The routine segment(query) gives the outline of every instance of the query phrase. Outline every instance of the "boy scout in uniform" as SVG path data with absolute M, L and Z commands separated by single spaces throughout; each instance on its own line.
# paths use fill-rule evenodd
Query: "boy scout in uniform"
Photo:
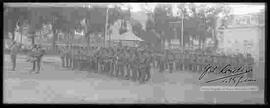
M 79 67 L 80 53 L 81 55 L 80 49 L 74 46 L 73 49 L 72 62 L 73 66 L 72 67 L 73 70 L 79 70 L 80 67 Z
M 190 54 L 190 61 L 189 68 L 191 72 L 194 72 L 196 70 L 194 69 L 195 61 L 194 63 L 195 59 L 196 59 L 194 54 Z
M 217 70 L 219 66 L 218 59 L 218 55 L 216 53 L 213 57 L 213 65 L 218 67 L 217 68 Z
M 184 66 L 184 54 L 182 53 L 180 53 L 179 60 L 179 67 L 180 71 L 183 71 L 184 69 L 183 70 Z
M 236 56 L 235 54 L 231 56 L 231 64 L 233 68 L 237 68 L 238 67 L 237 62 L 237 54 Z
M 73 50 L 72 46 L 69 46 L 69 47 L 67 51 L 67 62 L 68 60 L 67 65 L 68 63 L 67 67 L 70 68 L 72 67 L 72 61 L 73 63 L 72 58 L 73 54 Z
M 199 72 L 198 64 L 199 62 L 199 54 L 197 53 L 195 54 L 194 67 L 194 72 Z
M 91 70 L 91 48 L 89 47 L 87 47 L 86 56 L 86 63 L 87 61 L 86 65 L 87 71 L 90 72 Z
M 119 50 L 121 51 L 118 53 L 117 68 L 116 75 L 118 77 L 124 77 L 124 62 L 123 64 L 124 57 L 123 50 Z M 122 75 L 119 75 L 120 74 Z
M 173 54 L 172 53 L 168 53 L 168 62 L 169 68 L 169 72 L 172 73 L 174 66 L 173 68 L 174 63 L 174 59 L 175 59 Z
M 126 55 L 125 60 L 126 58 L 125 62 L 126 61 L 125 65 L 126 63 L 126 74 L 127 72 L 126 78 L 129 80 L 131 77 L 131 53 L 129 49 L 128 48 Z
M 93 57 L 93 64 L 95 71 L 95 73 L 99 73 L 99 63 L 98 65 L 99 57 L 99 51 L 97 50 L 95 50 Z
M 146 59 L 144 54 L 145 53 L 141 51 L 140 54 L 139 58 L 140 56 L 139 60 L 140 58 L 139 71 L 139 77 L 138 75 L 140 83 L 143 83 L 145 76 L 145 69 L 146 65 L 145 67 L 146 63 L 145 65 L 146 61 L 145 63 Z
M 225 58 L 223 54 L 222 53 L 219 57 L 219 62 L 218 60 L 219 64 L 219 68 L 221 69 L 226 65 L 225 60 Z
M 61 61 L 62 65 L 62 67 L 65 67 L 65 47 L 61 47 L 59 52 L 60 54 Z
M 202 73 L 205 69 L 206 64 L 207 66 L 207 59 L 205 54 L 203 53 L 202 52 L 201 60 L 200 65 L 201 63 L 200 67 L 201 65 L 201 71 Z
M 85 69 L 85 66 L 84 66 L 86 62 L 85 59 L 86 61 L 86 49 L 83 47 L 81 47 L 79 55 L 79 64 L 78 62 L 79 66 L 79 70 L 81 71 Z
M 39 73 L 40 69 L 40 65 L 42 56 L 46 53 L 45 52 L 41 47 L 41 45 L 34 45 L 34 49 L 33 47 L 32 52 L 33 56 L 32 54 L 33 58 L 34 56 L 33 67 L 31 71 L 32 72 L 36 71 L 36 73 Z
M 207 65 L 205 61 L 206 59 L 206 55 L 202 53 L 201 55 L 200 68 L 201 70 L 199 71 L 203 72 L 205 69 L 205 65 Z
M 188 56 L 189 56 L 188 59 L 189 63 L 188 61 L 188 71 L 192 72 L 192 67 L 193 61 L 194 57 L 193 59 L 193 54 L 190 52 Z
M 196 61 L 197 67 L 197 72 L 201 73 L 202 71 L 202 62 L 203 64 L 202 60 L 202 56 L 200 52 L 197 56 L 198 56 L 197 59 L 197 63 Z
M 184 71 L 188 71 L 189 61 L 189 55 L 186 53 L 185 52 L 184 59 Z
M 176 53 L 175 60 L 176 60 L 175 63 L 175 68 L 178 72 L 180 69 L 179 68 L 180 66 L 179 53 Z
M 115 56 L 114 49 L 111 48 L 110 51 L 110 72 L 109 72 L 112 77 L 115 71 L 115 61 L 116 57 Z
M 159 72 L 163 72 L 165 67 L 164 64 L 165 66 L 165 58 L 163 54 L 161 56 L 160 54 L 159 65 Z
M 144 81 L 145 82 L 149 80 L 150 80 L 151 76 L 150 72 L 151 70 L 151 64 L 150 66 L 151 61 L 151 57 L 149 52 L 146 52 L 145 60 L 146 58 L 145 63 L 145 68 Z
M 106 49 L 105 60 L 106 61 L 105 64 L 105 70 L 108 75 L 110 72 L 110 50 L 108 49 Z
M 248 70 L 251 69 L 252 71 L 247 73 L 247 77 L 249 78 L 253 78 L 253 74 L 254 68 L 253 70 L 254 66 L 254 63 L 255 65 L 254 60 L 254 58 L 250 55 L 252 54 L 247 54 L 247 59 L 246 57 L 247 61 L 246 64 L 247 62 L 247 66 Z
M 100 70 L 101 73 L 105 72 L 105 63 L 106 63 L 105 59 L 106 55 L 106 51 L 105 48 L 102 48 L 100 58 L 100 66 L 101 70 L 100 68 L 101 72 Z
M 113 48 L 111 48 L 110 51 L 110 75 L 113 76 L 115 69 L 115 61 L 116 57 L 115 59 L 115 53 Z
M 66 46 L 64 50 L 64 55 L 63 53 L 64 57 L 64 65 L 66 69 L 68 66 L 70 53 L 69 55 L 69 46 Z
M 131 57 L 132 61 L 132 66 L 131 64 L 132 72 L 132 80 L 135 81 L 137 80 L 138 70 L 138 64 L 139 66 L 138 60 L 138 56 L 136 50 L 133 55 L 132 53 L 132 59 Z
M 102 59 L 102 51 L 101 53 L 102 49 L 99 49 L 96 54 L 96 63 L 97 69 L 97 73 L 101 73 L 102 69 L 102 65 L 101 67 L 102 63 L 101 65 Z
M 69 65 L 71 66 L 69 66 L 73 71 L 76 67 L 76 63 L 77 61 L 75 57 L 76 57 L 77 53 L 77 49 L 74 48 L 74 46 L 71 46 L 70 51 L 70 58 L 69 56 L 70 60 L 69 58 Z
M 64 50 L 65 59 L 64 57 L 65 65 L 65 67 L 68 68 L 68 67 L 69 63 L 68 65 L 69 61 L 70 54 L 69 49 L 70 51 L 69 46 L 66 46 L 66 48 Z

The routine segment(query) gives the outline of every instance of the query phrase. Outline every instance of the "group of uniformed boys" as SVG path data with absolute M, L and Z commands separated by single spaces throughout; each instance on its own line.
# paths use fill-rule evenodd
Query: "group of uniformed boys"
M 107 48 L 93 47 L 66 46 L 61 50 L 62 66 L 74 70 L 82 70 L 93 71 L 97 73 L 104 73 L 118 78 L 131 80 L 136 81 L 143 83 L 147 81 L 151 78 L 151 73 L 150 75 L 151 68 L 158 68 L 160 72 L 164 72 L 167 68 L 171 74 L 174 71 L 181 71 L 202 72 L 205 66 L 209 64 L 220 67 L 224 66 L 227 64 L 234 66 L 248 65 L 251 69 L 254 64 L 254 59 L 249 55 L 245 57 L 243 54 L 233 55 L 235 56 L 228 56 L 215 54 L 208 54 L 204 52 L 193 52 L 187 51 L 179 53 L 167 50 L 163 52 L 154 52 L 149 49 L 145 49 L 130 47 L 111 47 Z M 250 73 L 249 76 L 253 76 Z
M 151 76 L 150 74 L 151 64 L 152 56 L 151 58 L 151 54 L 150 50 L 127 47 L 115 47 L 105 48 L 89 47 L 91 48 L 83 47 L 77 47 L 67 46 L 63 48 L 62 47 L 61 52 L 62 66 L 68 68 L 75 70 L 84 70 L 93 71 L 97 73 L 104 73 L 118 78 L 131 80 L 136 81 L 140 81 L 138 82 L 143 83 L 149 80 Z
M 217 54 L 201 52 L 185 52 L 179 53 L 173 52 L 175 53 L 168 53 L 164 55 L 166 56 L 160 57 L 159 58 L 159 67 L 161 72 L 165 70 L 165 69 L 169 69 L 169 72 L 172 72 L 173 70 L 180 71 L 185 71 L 198 72 L 200 73 L 204 71 L 207 65 L 216 66 L 221 70 L 221 68 L 223 68 L 227 65 L 229 65 L 234 68 L 237 67 L 246 66 L 243 68 L 253 69 L 254 67 L 255 62 L 253 56 L 252 58 L 251 54 L 248 54 L 245 56 L 242 54 L 233 55 Z M 247 76 L 252 77 L 252 72 L 249 72 Z
M 29 71 L 32 73 L 39 73 L 40 71 L 41 64 L 41 60 L 44 54 L 45 54 L 45 50 L 43 50 L 41 45 L 35 44 L 34 43 L 31 49 L 28 53 L 29 53 L 26 61 L 29 62 L 31 62 L 33 65 L 32 70 Z M 16 62 L 17 54 L 23 50 L 22 48 L 22 44 L 19 43 L 15 41 L 12 41 L 11 45 L 9 47 L 10 51 L 10 55 L 11 59 L 12 67 L 11 71 L 15 71 L 16 67 Z

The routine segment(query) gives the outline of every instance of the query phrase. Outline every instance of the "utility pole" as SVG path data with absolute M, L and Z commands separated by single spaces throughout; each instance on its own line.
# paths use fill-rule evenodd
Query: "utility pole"
M 107 29 L 109 16 L 108 13 L 109 15 L 109 9 L 114 7 L 114 5 L 108 5 L 107 7 L 106 14 L 106 18 L 105 31 L 104 42 L 106 42 L 105 38 L 106 40 L 106 37 L 108 37 L 107 34 Z M 111 47 L 110 43 L 111 45 L 111 36 L 110 34 L 109 40 L 109 44 Z M 105 47 L 105 44 L 104 45 Z
M 104 42 L 104 47 L 106 45 L 106 41 L 107 33 L 108 19 L 108 15 L 109 7 L 107 7 L 106 14 L 106 20 L 105 29 Z
M 183 11 L 181 16 L 182 16 L 181 20 L 182 18 L 182 22 L 181 25 L 182 23 L 181 30 L 181 40 L 182 42 L 181 43 L 184 48 L 184 44 L 183 41 L 184 43 L 183 38 L 183 32 L 184 28 L 183 30 L 183 25 L 184 21 L 183 23 L 184 16 Z

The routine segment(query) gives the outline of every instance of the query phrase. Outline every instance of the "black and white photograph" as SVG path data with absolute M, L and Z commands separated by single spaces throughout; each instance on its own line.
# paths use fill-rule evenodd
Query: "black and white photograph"
M 236 2 L 238 3 L 223 2 L 209 3 L 189 2 L 144 2 L 94 3 L 88 2 L 58 3 L 39 3 L 35 2 L 21 3 L 5 2 L 3 6 L 3 70 L 3 104 L 10 104 L 265 104 L 265 21 L 266 3 L 260 3 Z

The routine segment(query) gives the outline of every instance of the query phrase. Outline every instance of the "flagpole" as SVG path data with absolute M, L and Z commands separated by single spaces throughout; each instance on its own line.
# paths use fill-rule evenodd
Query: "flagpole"
M 107 7 L 106 14 L 106 20 L 105 29 L 104 42 L 104 47 L 106 45 L 106 41 L 107 33 L 108 19 L 108 13 L 109 7 Z
M 181 25 L 182 23 L 181 32 L 181 39 L 182 43 L 181 41 L 183 48 L 184 46 L 184 44 L 183 41 L 184 43 L 183 38 L 183 29 L 184 31 L 183 27 L 183 23 L 184 15 L 182 11 L 182 21 Z

